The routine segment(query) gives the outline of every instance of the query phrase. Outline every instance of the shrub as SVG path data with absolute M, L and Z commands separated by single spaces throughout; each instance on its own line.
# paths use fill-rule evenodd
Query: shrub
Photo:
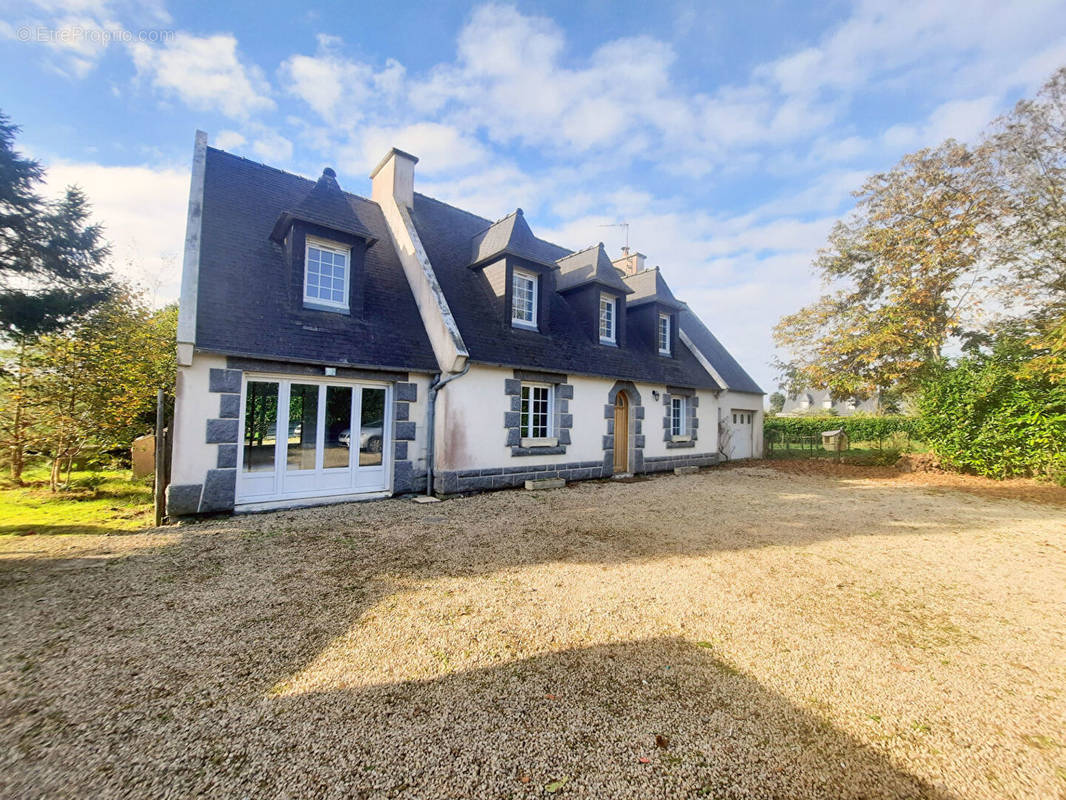
M 823 431 L 843 429 L 851 442 L 868 441 L 883 441 L 898 433 L 915 434 L 918 422 L 914 417 L 900 416 L 853 415 L 848 417 L 826 415 L 814 416 L 784 417 L 766 418 L 764 422 L 764 432 L 792 437 L 797 436 L 819 436 Z
M 1066 385 L 1027 367 L 1039 355 L 1017 334 L 1005 333 L 995 340 L 990 350 L 973 352 L 953 363 L 940 363 L 923 381 L 918 402 L 920 413 L 920 434 L 943 463 L 995 479 L 1017 476 L 1044 476 L 1066 485 Z

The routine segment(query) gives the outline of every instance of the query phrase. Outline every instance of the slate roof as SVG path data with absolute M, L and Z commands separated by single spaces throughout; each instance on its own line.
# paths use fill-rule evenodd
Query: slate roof
M 557 291 L 566 292 L 593 283 L 612 289 L 622 294 L 629 294 L 634 291 L 623 281 L 621 276 L 608 257 L 602 243 L 557 260 L 559 271 L 556 283 Z
M 525 221 L 522 209 L 518 208 L 515 212 L 492 224 L 472 237 L 472 252 L 470 264 L 475 265 L 485 264 L 506 254 L 518 256 L 548 266 L 554 266 L 554 261 L 558 257 L 553 246 L 536 238 Z
M 380 208 L 368 199 L 342 192 L 340 204 L 329 186 L 322 194 L 315 182 L 208 147 L 206 162 L 198 294 L 196 348 L 227 354 L 332 364 L 436 372 L 438 367 L 402 267 L 396 255 Z M 351 316 L 302 308 L 302 275 L 294 276 L 281 245 L 269 238 L 276 220 L 286 210 L 320 214 L 318 221 L 349 225 L 349 232 L 361 231 L 375 241 L 366 252 L 363 315 Z
M 627 307 L 633 307 L 652 302 L 656 302 L 664 306 L 676 309 L 680 309 L 683 305 L 674 296 L 659 271 L 659 267 L 655 267 L 632 275 L 623 276 L 623 281 L 634 291 L 627 299 Z
M 281 213 L 271 235 L 277 241 L 282 241 L 292 221 L 299 220 L 320 225 L 333 230 L 352 234 L 371 242 L 377 238 L 361 223 L 355 214 L 348 196 L 340 188 L 333 169 L 327 167 L 312 189 L 293 209 Z
M 700 352 L 711 364 L 726 383 L 728 388 L 733 391 L 765 394 L 762 390 L 697 316 L 685 305 L 679 313 L 680 328 L 689 338 Z
M 565 297 L 555 292 L 550 293 L 549 327 L 546 333 L 504 327 L 497 313 L 488 312 L 500 303 L 482 271 L 471 268 L 471 242 L 480 235 L 482 242 L 491 235 L 487 229 L 500 227 L 510 241 L 515 226 L 529 227 L 518 213 L 497 224 L 416 192 L 412 218 L 473 362 L 583 374 L 699 388 L 720 388 L 685 346 L 680 346 L 675 358 L 659 357 L 651 340 L 643 340 L 630 329 L 625 349 L 594 343 Z M 524 243 L 552 263 L 573 254 L 565 248 L 537 239 L 535 244 Z M 505 235 L 501 232 L 485 250 L 497 246 Z

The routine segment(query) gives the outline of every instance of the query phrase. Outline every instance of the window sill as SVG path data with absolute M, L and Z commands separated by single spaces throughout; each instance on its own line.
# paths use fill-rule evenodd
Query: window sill
M 323 303 L 319 303 L 305 299 L 303 305 L 304 309 L 309 310 L 329 312 L 348 315 L 351 312 L 349 306 L 341 306 L 331 305 Z
M 549 437 L 547 438 L 522 438 L 519 445 L 523 448 L 552 447 L 556 447 L 558 444 L 558 437 Z
M 600 338 L 600 344 L 607 346 L 617 347 L 617 340 L 613 339 Z
M 673 435 L 670 440 L 675 443 L 688 442 L 692 440 L 691 435 Z
M 512 320 L 512 328 L 513 328 L 536 332 L 539 330 L 538 326 L 534 323 L 515 320 Z
M 667 449 L 684 448 L 691 448 L 695 447 L 695 442 L 690 439 L 686 441 L 667 441 L 665 445 Z

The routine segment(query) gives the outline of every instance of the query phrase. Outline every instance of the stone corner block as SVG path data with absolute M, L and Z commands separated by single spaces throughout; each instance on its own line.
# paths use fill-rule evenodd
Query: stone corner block
M 224 393 L 220 395 L 220 403 L 219 418 L 228 419 L 235 419 L 239 418 L 240 410 L 240 394 Z
M 504 379 L 504 393 L 507 395 L 520 395 L 521 391 L 521 381 L 517 379 Z
M 573 387 L 571 384 L 563 383 L 557 386 L 557 397 L 561 399 L 573 399 L 574 393 Z
M 235 393 L 239 394 L 241 390 L 241 378 L 242 374 L 240 370 L 235 370 L 216 368 L 211 368 L 209 372 L 209 391 L 219 393 Z
M 204 513 L 215 512 L 232 511 L 235 503 L 235 495 L 236 473 L 235 469 L 214 469 L 207 472 L 200 502 L 200 511 Z
M 395 400 L 403 402 L 417 402 L 417 392 L 418 386 L 414 383 L 396 383 Z
M 234 443 L 238 442 L 238 420 L 234 419 L 208 419 L 206 422 L 206 443 L 211 444 Z
M 416 437 L 416 423 L 412 421 L 396 421 L 394 427 L 394 438 L 398 441 L 413 441 Z
M 217 461 L 216 466 L 221 469 L 230 468 L 235 468 L 237 464 L 238 449 L 236 444 L 221 444 L 218 446 Z
M 196 515 L 199 511 L 201 494 L 203 488 L 202 484 L 177 485 L 172 484 L 166 488 L 166 513 L 168 517 L 178 517 Z

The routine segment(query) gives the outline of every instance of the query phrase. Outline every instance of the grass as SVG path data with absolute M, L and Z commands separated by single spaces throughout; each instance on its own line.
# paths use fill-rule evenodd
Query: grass
M 879 442 L 875 440 L 850 442 L 848 448 L 840 452 L 840 462 L 868 466 L 892 466 L 902 453 L 921 453 L 928 452 L 928 447 L 922 442 L 899 436 L 893 436 Z M 782 443 L 778 442 L 773 445 L 772 455 L 768 450 L 766 458 L 776 459 L 836 459 L 836 452 L 824 449 L 820 441 L 813 448 L 793 442 Z
M 77 471 L 72 473 L 69 487 L 56 492 L 49 490 L 47 466 L 38 466 L 26 470 L 23 477 L 25 485 L 17 486 L 6 480 L 0 483 L 0 536 L 42 534 L 98 534 L 134 532 L 152 526 L 152 478 L 133 479 L 129 470 Z

